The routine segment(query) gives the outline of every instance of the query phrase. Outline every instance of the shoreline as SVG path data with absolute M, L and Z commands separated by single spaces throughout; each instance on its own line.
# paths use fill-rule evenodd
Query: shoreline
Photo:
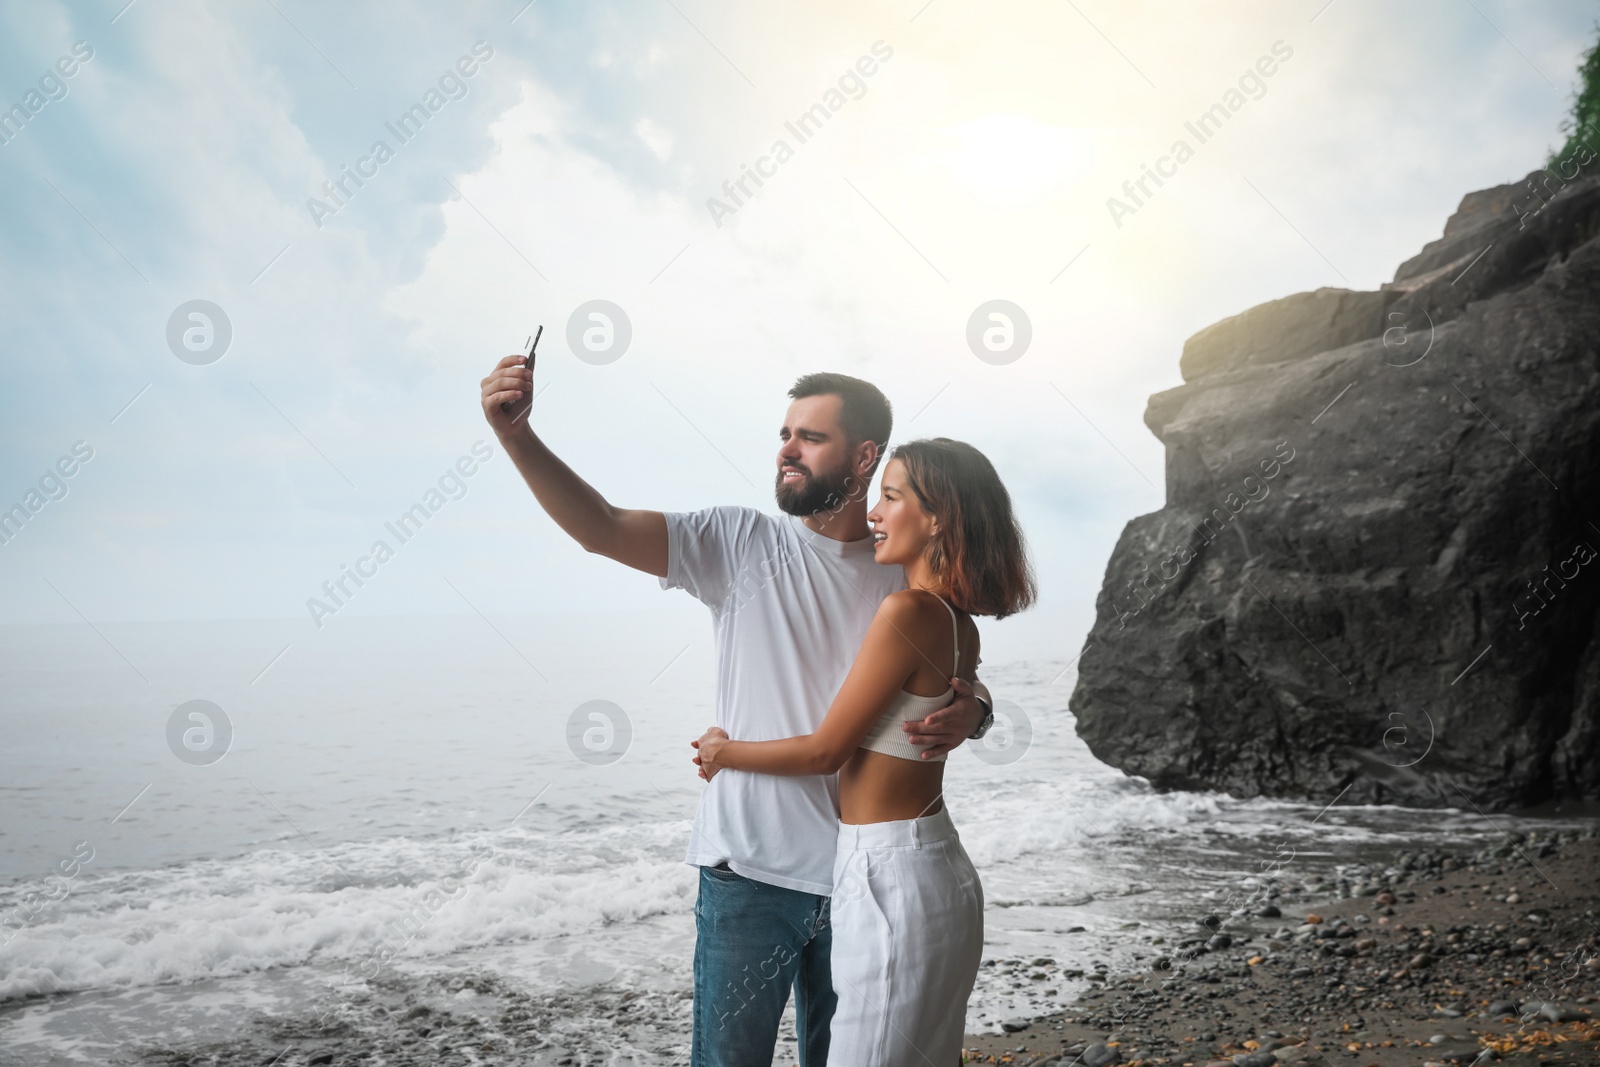
M 1215 911 L 1198 911 L 1187 924 L 1156 924 L 1145 938 L 1155 956 L 1146 970 L 1117 973 L 1078 970 L 1046 957 L 986 961 L 984 966 L 1009 971 L 1013 985 L 1085 978 L 1094 984 L 1059 1013 L 1007 1021 L 1005 1034 L 967 1035 L 966 1062 L 1069 1067 L 1170 1064 L 1176 1067 L 1263 1067 L 1300 1063 L 1420 1067 L 1425 1064 L 1600 1064 L 1600 826 L 1582 830 L 1512 833 L 1466 855 L 1442 850 L 1398 850 L 1392 863 L 1346 865 L 1335 880 L 1313 875 L 1303 883 L 1282 867 L 1248 880 Z
M 1261 831 L 1225 853 L 1233 873 L 1196 881 L 1194 863 L 1219 856 L 1147 842 L 1142 863 L 1188 869 L 1185 894 L 1114 909 L 1064 943 L 1032 917 L 1005 930 L 1003 957 L 985 959 L 979 981 L 1022 1017 L 968 1015 L 975 1027 L 1003 1017 L 1015 1030 L 967 1037 L 968 1062 L 1101 1067 L 1111 1064 L 1271 1067 L 1300 1064 L 1399 1067 L 1472 1062 L 1488 1040 L 1513 1064 L 1600 1064 L 1600 1002 L 1600 821 L 1523 827 L 1524 833 L 1452 833 L 1448 850 L 1431 834 L 1409 834 L 1404 845 L 1341 847 L 1342 863 L 1315 839 L 1296 853 Z M 689 1047 L 690 990 L 676 979 L 616 982 L 556 965 L 554 987 L 535 987 L 505 963 L 526 950 L 513 943 L 484 953 L 404 960 L 350 990 L 335 989 L 335 962 L 169 986 L 84 992 L 38 1000 L 43 1013 L 19 1003 L 6 1012 L 36 1055 L 0 1048 L 0 1064 L 75 1063 L 85 1053 L 164 1067 L 303 1067 L 409 1067 L 512 1063 L 541 1067 L 684 1062 Z M 792 1022 L 780 1032 L 779 1067 L 794 1063 Z M 226 1023 L 216 1013 L 223 1001 L 237 1006 Z M 1271 851 L 1276 858 L 1258 865 L 1248 856 Z

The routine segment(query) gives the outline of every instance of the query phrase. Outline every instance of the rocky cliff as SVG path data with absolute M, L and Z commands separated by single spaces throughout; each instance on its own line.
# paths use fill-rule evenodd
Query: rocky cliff
M 1538 171 L 1526 181 L 1469 194 L 1436 239 L 1375 293 L 1325 288 L 1268 302 L 1201 330 L 1183 346 L 1180 387 L 1151 396 L 1144 421 L 1166 447 L 1166 507 L 1128 523 L 1109 562 L 1072 700 L 1079 733 L 1099 759 L 1162 787 L 1331 800 L 1349 785 L 1345 801 L 1504 809 L 1554 798 L 1600 798 L 1600 282 L 1600 178 L 1561 181 Z

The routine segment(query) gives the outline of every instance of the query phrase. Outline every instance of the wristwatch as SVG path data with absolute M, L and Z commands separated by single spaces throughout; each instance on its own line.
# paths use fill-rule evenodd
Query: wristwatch
M 974 696 L 975 698 L 985 710 L 985 715 L 974 732 L 970 735 L 970 739 L 982 739 L 994 723 L 994 712 L 992 706 L 982 698 Z

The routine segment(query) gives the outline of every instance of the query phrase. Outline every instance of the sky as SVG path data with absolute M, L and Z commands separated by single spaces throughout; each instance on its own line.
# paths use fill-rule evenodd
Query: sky
M 117 626 L 148 620 L 286 619 L 313 635 L 351 615 L 509 615 L 660 610 L 656 581 L 579 550 L 537 509 L 481 417 L 478 380 L 543 324 L 534 423 L 549 445 L 615 504 L 673 511 L 730 503 L 770 509 L 777 427 L 794 377 L 826 368 L 872 379 L 896 405 L 896 438 L 953 435 L 986 451 L 1011 490 L 1032 546 L 1043 597 L 1034 612 L 986 628 L 986 656 L 1075 657 L 1088 629 L 1107 558 L 1125 522 L 1163 506 L 1163 449 L 1141 422 L 1147 396 L 1176 385 L 1183 339 L 1261 301 L 1323 286 L 1373 289 L 1432 238 L 1466 192 L 1522 178 L 1555 146 L 1600 5 L 1499 0 L 1279 0 L 1222 4 L 930 2 L 716 5 L 694 0 L 634 4 L 199 2 L 12 4 L 0 12 L 0 107 L 22 106 L 0 144 L 0 507 L 38 505 L 0 550 L 0 623 Z M 307 603 L 382 538 L 396 550 L 332 618 L 314 619 Z M 999 354 L 968 342 L 975 313 L 997 299 L 1023 311 L 1032 340 Z M 590 301 L 610 302 L 612 349 L 601 358 L 583 345 Z M 1230 99 L 1239 106 L 1203 144 L 1184 125 Z M 385 527 L 419 502 L 438 506 L 403 545 Z M 1158 165 L 1168 176 L 1135 199 L 1123 187 Z

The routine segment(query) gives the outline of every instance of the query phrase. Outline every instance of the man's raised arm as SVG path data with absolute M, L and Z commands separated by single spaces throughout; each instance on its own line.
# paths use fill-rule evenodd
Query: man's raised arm
M 533 375 L 522 354 L 504 357 L 481 383 L 482 410 L 501 444 L 546 513 L 583 548 L 658 577 L 665 577 L 668 565 L 668 539 L 666 521 L 661 512 L 615 508 L 543 444 L 529 424 Z

